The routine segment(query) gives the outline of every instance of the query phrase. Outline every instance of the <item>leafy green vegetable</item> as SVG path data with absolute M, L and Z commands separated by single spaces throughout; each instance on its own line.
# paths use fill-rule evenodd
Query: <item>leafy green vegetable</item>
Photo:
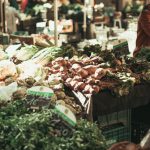
M 96 54 L 100 54 L 101 50 L 101 45 L 97 44 L 93 45 L 86 45 L 84 48 L 83 54 L 87 54 L 89 57 L 92 53 Z
M 35 46 L 33 45 L 25 45 L 25 46 L 20 49 L 21 50 L 16 51 L 16 53 L 14 57 L 15 57 L 19 60 L 24 61 L 30 59 L 33 55 L 37 53 L 39 49 Z
M 139 54 L 138 52 L 136 56 L 138 59 L 150 61 L 150 48 L 146 47 L 147 48 L 142 48 L 139 52 Z
M 37 63 L 43 65 L 43 66 L 47 64 L 51 61 L 58 57 L 60 57 L 64 55 L 66 53 L 64 49 L 57 47 L 49 47 L 45 48 L 34 55 L 31 60 L 35 63 Z
M 69 136 L 65 136 L 61 135 L 59 129 L 63 129 L 64 124 L 62 120 L 61 124 L 57 125 L 58 120 L 61 120 L 58 115 L 51 109 L 46 109 L 35 112 L 29 111 L 31 110 L 26 109 L 26 101 L 19 101 L 15 101 L 0 109 L 0 144 L 2 150 L 21 150 L 25 149 L 30 150 L 78 150 L 76 149 L 85 150 L 106 150 L 107 146 L 104 138 L 100 130 L 96 125 L 97 124 L 90 123 L 84 120 L 80 120 L 78 124 L 75 129 L 70 129 L 73 135 Z

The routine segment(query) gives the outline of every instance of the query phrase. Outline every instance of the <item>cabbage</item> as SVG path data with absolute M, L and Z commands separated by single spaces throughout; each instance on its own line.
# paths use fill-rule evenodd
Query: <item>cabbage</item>
M 25 47 L 22 47 L 20 50 L 16 51 L 15 55 L 12 57 L 15 57 L 19 60 L 24 61 L 29 59 L 40 50 L 35 46 L 33 45 L 25 45 Z

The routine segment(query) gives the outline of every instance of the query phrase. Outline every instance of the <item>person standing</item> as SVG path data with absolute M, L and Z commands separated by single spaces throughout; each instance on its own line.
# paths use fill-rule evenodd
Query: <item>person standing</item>
M 17 31 L 16 19 L 18 18 L 20 21 L 20 17 L 18 11 L 14 8 L 10 6 L 10 2 L 9 1 L 11 0 L 6 0 L 6 19 L 7 31 L 8 33 L 12 33 Z
M 139 17 L 138 24 L 137 36 L 136 43 L 136 48 L 133 53 L 133 56 L 136 56 L 137 54 L 141 49 L 141 48 L 146 47 L 150 47 L 150 0 L 147 0 L 146 3 L 146 4 L 143 9 Z
M 21 12 L 25 12 L 28 2 L 28 0 L 22 0 L 21 3 Z

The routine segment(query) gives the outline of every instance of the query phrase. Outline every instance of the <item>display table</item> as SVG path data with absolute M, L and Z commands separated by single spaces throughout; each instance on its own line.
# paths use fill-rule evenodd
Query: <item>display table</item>
M 103 115 L 108 114 L 115 112 L 118 112 L 124 110 L 135 108 L 144 105 L 148 105 L 146 104 L 150 103 L 150 84 L 147 83 L 141 84 L 134 86 L 134 87 L 127 96 L 118 97 L 114 95 L 108 90 L 104 90 L 99 93 L 94 95 L 90 98 L 85 101 L 83 94 L 81 97 L 81 92 L 79 95 L 79 92 L 77 93 L 74 92 L 74 96 L 81 102 L 83 107 L 85 107 L 86 110 L 88 115 L 88 119 L 90 120 L 97 121 L 98 117 Z
M 96 120 L 98 116 L 107 114 L 123 110 L 134 108 L 144 105 L 148 104 L 150 101 L 150 85 L 145 83 L 145 84 L 136 85 L 127 96 L 118 97 L 114 96 L 108 91 L 102 91 L 98 94 L 92 96 L 92 104 L 93 110 L 92 108 L 93 119 Z

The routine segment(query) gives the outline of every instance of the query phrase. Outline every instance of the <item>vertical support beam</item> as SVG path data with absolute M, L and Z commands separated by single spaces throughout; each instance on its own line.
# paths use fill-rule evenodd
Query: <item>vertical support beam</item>
M 86 38 L 86 33 L 87 23 L 87 19 L 86 8 L 87 4 L 86 6 L 87 2 L 87 0 L 84 0 L 84 9 L 83 22 L 83 26 L 84 38 Z
M 1 0 L 0 3 L 0 30 L 2 33 L 3 29 L 3 12 L 2 14 L 3 10 L 2 12 L 3 8 L 3 4 L 2 6 L 3 2 L 3 0 Z
M 54 23 L 55 27 L 54 32 L 55 46 L 58 46 L 58 4 L 57 0 L 54 0 Z
M 3 0 L 3 31 L 5 34 L 7 30 L 6 27 L 6 16 L 5 12 L 6 8 L 6 4 L 5 0 Z
M 0 0 L 0 32 L 6 32 L 6 24 L 5 19 L 6 21 L 5 14 L 5 0 Z

